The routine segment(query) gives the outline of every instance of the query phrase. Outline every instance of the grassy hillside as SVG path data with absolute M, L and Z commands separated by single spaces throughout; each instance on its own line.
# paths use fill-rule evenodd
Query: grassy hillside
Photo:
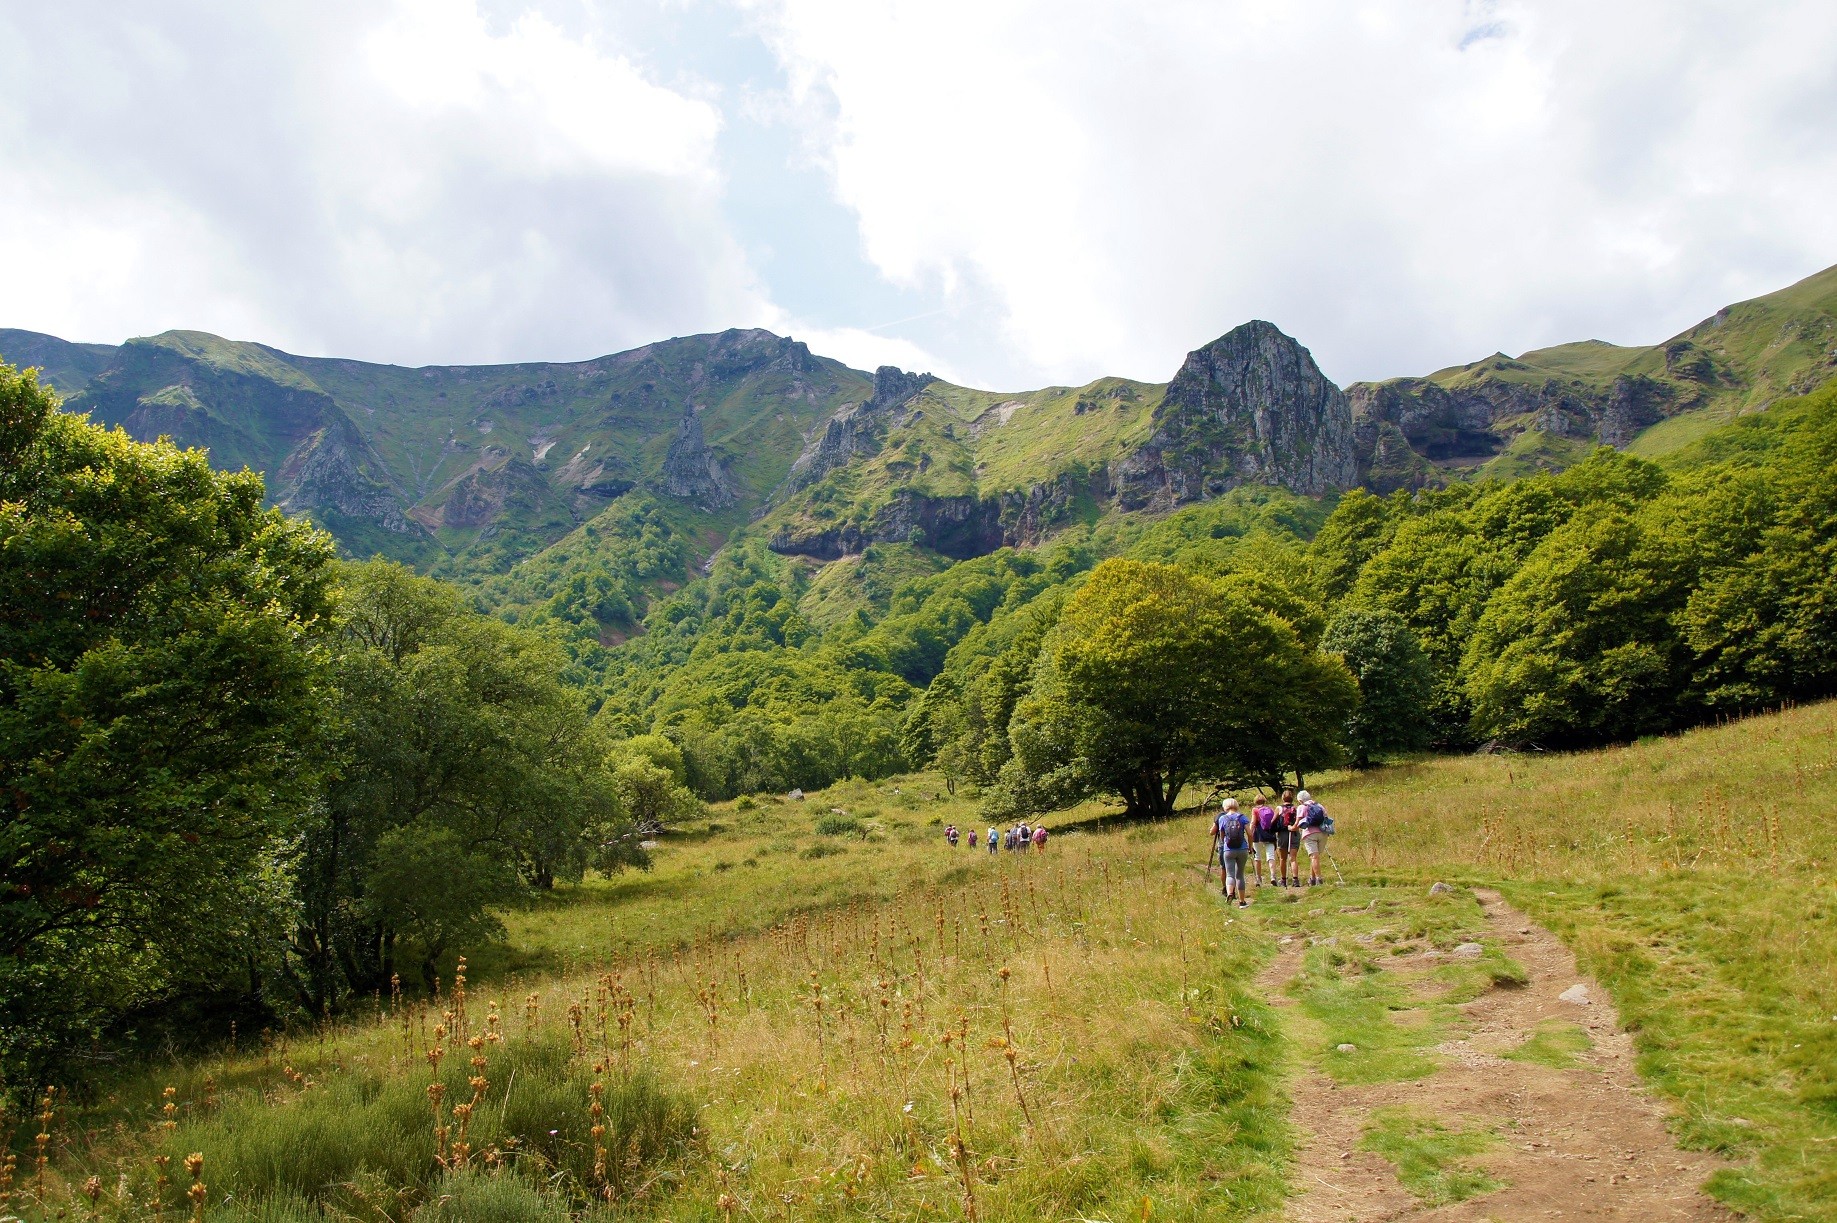
M 463 995 L 377 1000 L 377 1018 L 125 1075 L 91 1105 L 54 1109 L 43 1194 L 53 1209 L 100 1176 L 99 1218 L 146 1218 L 158 1192 L 175 1208 L 186 1185 L 175 1158 L 162 1191 L 154 1155 L 202 1151 L 212 1218 L 319 1219 L 323 1209 L 415 1218 L 551 1218 L 592 1209 L 599 1186 L 616 1182 L 621 1218 L 962 1218 L 973 1195 L 978 1218 L 1247 1218 L 1276 1207 L 1297 1171 L 1281 1083 L 1308 1064 L 1354 1083 L 1431 1074 L 1468 1020 L 1462 1004 L 1514 981 L 1509 957 L 1451 960 L 1414 994 L 1372 1012 L 1350 960 L 1326 949 L 1281 1018 L 1251 984 L 1281 940 L 1407 932 L 1402 951 L 1486 938 L 1469 899 L 1427 897 L 1428 881 L 1492 885 L 1563 936 L 1611 991 L 1640 1048 L 1640 1072 L 1669 1099 L 1679 1140 L 1727 1158 L 1713 1194 L 1761 1220 L 1836 1216 L 1837 926 L 1827 868 L 1837 847 L 1826 813 L 1837 800 L 1837 705 L 1827 704 L 1586 755 L 1440 758 L 1316 782 L 1342 829 L 1331 846 L 1350 886 L 1324 894 L 1260 892 L 1250 911 L 1220 910 L 1202 885 L 1203 821 L 1133 827 L 1105 822 L 1094 808 L 1060 814 L 1042 857 L 946 848 L 941 825 L 973 814 L 931 774 L 840 786 L 796 804 L 766 796 L 723 805 L 661 841 L 654 871 L 570 888 L 510 918 L 509 943 L 473 956 Z M 452 1104 L 477 1095 L 461 1168 L 436 1163 L 435 1110 L 456 1142 Z M 1421 1172 L 1407 1125 L 1374 1117 L 1370 1141 Z M 589 1113 L 597 1081 L 615 1143 L 597 1165 Z M 1525 1058 L 1572 1065 L 1562 1031 L 1526 1045 Z M 13 1203 L 36 1219 L 28 1144 Z M 429 1109 L 432 1049 L 444 1050 L 445 1104 Z M 1484 1176 L 1466 1173 L 1432 1183 L 1486 1192 Z
M 848 400 L 866 397 L 868 378 L 768 332 L 731 332 L 672 340 L 586 362 L 415 369 L 295 355 L 195 332 L 171 332 L 100 352 L 43 337 L 18 341 L 20 360 L 44 360 L 74 409 L 145 438 L 165 434 L 184 444 L 208 447 L 218 467 L 251 467 L 265 474 L 272 499 L 325 525 L 353 555 L 381 552 L 439 573 L 469 577 L 504 569 L 566 535 L 629 490 L 641 486 L 682 502 L 729 530 L 721 511 L 757 507 L 782 481 L 814 423 Z M 701 432 L 694 445 L 681 445 L 681 424 L 692 417 Z
M 1658 457 L 1687 444 L 1739 416 L 1815 389 L 1837 375 L 1837 266 L 1771 294 L 1724 307 L 1699 324 L 1656 345 L 1627 347 L 1590 339 L 1508 356 L 1502 353 L 1415 379 L 1403 378 L 1352 389 L 1368 420 L 1365 462 L 1381 492 L 1470 473 L 1502 480 L 1573 464 L 1595 442 L 1611 443 L 1643 457 Z M 1377 456 L 1380 422 L 1401 432 L 1388 440 L 1410 450 Z
M 0 358 L 20 368 L 35 367 L 39 369 L 41 382 L 64 396 L 76 394 L 98 373 L 107 366 L 116 350 L 111 345 L 74 343 L 44 334 L 0 327 Z
M 1837 1218 L 1837 892 L 1829 871 L 1837 853 L 1837 704 L 1823 704 L 1583 755 L 1473 756 L 1379 770 L 1327 789 L 1336 811 L 1352 829 L 1334 845 L 1346 870 L 1378 880 L 1497 882 L 1508 897 L 1561 935 L 1612 991 L 1641 1051 L 1641 1074 L 1673 1100 L 1682 1141 L 1720 1152 L 1734 1162 L 1711 1183 L 1717 1197 L 1759 1218 Z

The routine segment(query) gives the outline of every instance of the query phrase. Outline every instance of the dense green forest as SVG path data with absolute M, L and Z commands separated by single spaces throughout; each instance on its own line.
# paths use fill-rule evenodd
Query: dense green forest
M 0 374 L 0 859 L 8 886 L 0 901 L 0 1060 L 11 1083 L 71 1072 L 79 1050 L 328 1013 L 432 978 L 445 957 L 500 933 L 503 908 L 563 880 L 645 864 L 639 837 L 711 800 L 936 766 L 995 817 L 1112 795 L 1134 813 L 1166 813 L 1186 783 L 1252 780 L 1489 740 L 1556 748 L 1623 740 L 1837 691 L 1837 390 L 1828 389 L 1724 426 L 1656 463 L 1602 448 L 1562 473 L 1321 500 L 1250 486 L 1168 515 L 1114 514 L 1068 527 L 1041 545 L 951 563 L 913 543 L 882 543 L 827 566 L 777 552 L 744 528 L 686 585 L 675 581 L 698 553 L 691 517 L 641 491 L 509 573 L 458 588 L 384 562 L 340 563 L 325 535 L 264 505 L 258 476 L 212 472 L 201 453 L 135 441 L 62 412 L 31 375 Z
M 1828 389 L 1730 424 L 1656 463 L 1602 448 L 1566 471 L 1379 496 L 1355 489 L 1330 505 L 1263 488 L 1244 488 L 1160 519 L 1123 515 L 1068 529 L 1037 549 L 1007 549 L 894 583 L 875 580 L 913 567 L 909 547 L 870 546 L 849 576 L 854 604 L 837 614 L 826 575 L 742 535 L 715 559 L 709 575 L 656 602 L 618 648 L 602 647 L 590 600 L 608 596 L 623 617 L 639 596 L 628 575 L 683 546 L 660 510 L 639 502 L 626 532 L 551 565 L 560 591 L 544 603 L 499 594 L 528 582 L 529 564 L 480 594 L 482 605 L 557 636 L 614 734 L 658 731 L 682 747 L 690 784 L 707 799 L 884 774 L 934 761 L 988 793 L 993 807 L 1026 804 L 998 782 L 1013 755 L 1012 715 L 1033 689 L 1045 644 L 1069 598 L 1107 557 L 1159 562 L 1211 579 L 1292 626 L 1302 643 L 1343 656 L 1363 680 L 1364 702 L 1348 716 L 1321 710 L 1353 757 L 1366 762 L 1403 749 L 1469 747 L 1492 739 L 1545 747 L 1579 746 L 1651 734 L 1829 692 L 1837 682 L 1837 491 L 1837 392 Z M 1248 682 L 1230 699 L 1269 702 L 1275 694 Z
M 138 442 L 60 411 L 32 377 L 0 365 L 0 878 L 0 1071 L 11 1084 L 65 1072 L 97 1036 L 118 1042 L 334 1013 L 409 979 L 429 982 L 441 956 L 500 931 L 497 910 L 533 888 L 644 863 L 638 828 L 691 803 L 670 744 L 642 738 L 611 742 L 593 722 L 585 694 L 563 680 L 564 655 L 553 640 L 478 613 L 456 590 L 387 562 L 339 563 L 325 534 L 265 507 L 259 477 L 212 472 L 201 452 Z

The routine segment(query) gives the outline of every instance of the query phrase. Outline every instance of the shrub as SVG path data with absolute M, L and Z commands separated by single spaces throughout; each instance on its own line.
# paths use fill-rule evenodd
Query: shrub
M 208 1151 L 207 1181 L 240 1202 L 268 1202 L 286 1219 L 284 1205 L 296 1201 L 341 1209 L 354 1205 L 354 1183 L 369 1178 L 379 1188 L 430 1198 L 447 1192 L 453 1178 L 439 1182 L 427 1091 L 433 1076 L 423 1068 L 407 1074 L 349 1073 L 329 1076 L 278 1106 L 255 1095 L 230 1099 L 209 1119 L 180 1127 L 166 1144 L 176 1166 L 187 1151 Z M 593 1165 L 588 1106 L 594 1074 L 561 1041 L 509 1042 L 492 1057 L 485 1073 L 491 1084 L 467 1136 L 476 1153 L 496 1146 L 513 1171 L 543 1179 L 589 1184 Z M 610 1170 L 616 1184 L 689 1149 L 696 1106 L 642 1072 L 621 1081 L 611 1076 L 603 1094 L 606 1149 L 626 1154 Z M 497 1213 L 500 1205 L 520 1200 L 516 1186 L 467 1185 L 462 1193 L 496 1204 L 467 1213 L 434 1214 L 433 1218 L 549 1218 L 548 1214 Z M 440 1072 L 449 1102 L 470 1098 L 466 1060 L 453 1055 Z
M 815 830 L 818 834 L 830 836 L 859 835 L 863 834 L 863 826 L 860 820 L 852 816 L 831 814 L 823 817 L 816 822 Z

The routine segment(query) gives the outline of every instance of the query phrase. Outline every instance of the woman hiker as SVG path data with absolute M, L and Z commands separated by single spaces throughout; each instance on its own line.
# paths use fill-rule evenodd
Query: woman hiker
M 1250 821 L 1240 813 L 1237 799 L 1227 798 L 1213 824 L 1213 847 L 1219 858 L 1224 876 L 1223 893 L 1227 900 L 1235 896 L 1239 908 L 1247 907 L 1248 903 L 1245 892 L 1245 868 L 1250 852 Z
M 1277 852 L 1278 886 L 1299 887 L 1299 833 L 1297 822 L 1299 814 L 1295 802 L 1295 794 L 1292 789 L 1284 788 L 1277 809 Z
M 1320 855 L 1324 846 L 1325 835 L 1322 830 L 1326 819 L 1326 812 L 1322 805 L 1314 801 L 1310 793 L 1304 790 L 1297 795 L 1298 807 L 1297 823 L 1301 844 L 1308 857 L 1309 865 L 1308 887 L 1319 885 L 1323 882 L 1320 867 Z
M 1268 799 L 1260 795 L 1251 813 L 1253 846 L 1252 855 L 1256 882 L 1260 888 L 1264 883 L 1264 870 L 1266 863 L 1268 868 L 1268 883 L 1274 886 L 1277 882 L 1277 816 L 1275 808 Z

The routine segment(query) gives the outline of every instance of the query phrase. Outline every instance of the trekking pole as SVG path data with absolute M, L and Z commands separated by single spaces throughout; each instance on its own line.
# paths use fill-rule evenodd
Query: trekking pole
M 1338 866 L 1336 858 L 1332 855 L 1331 850 L 1323 846 L 1323 850 L 1334 870 L 1340 886 L 1344 886 L 1346 882 L 1342 871 Z

